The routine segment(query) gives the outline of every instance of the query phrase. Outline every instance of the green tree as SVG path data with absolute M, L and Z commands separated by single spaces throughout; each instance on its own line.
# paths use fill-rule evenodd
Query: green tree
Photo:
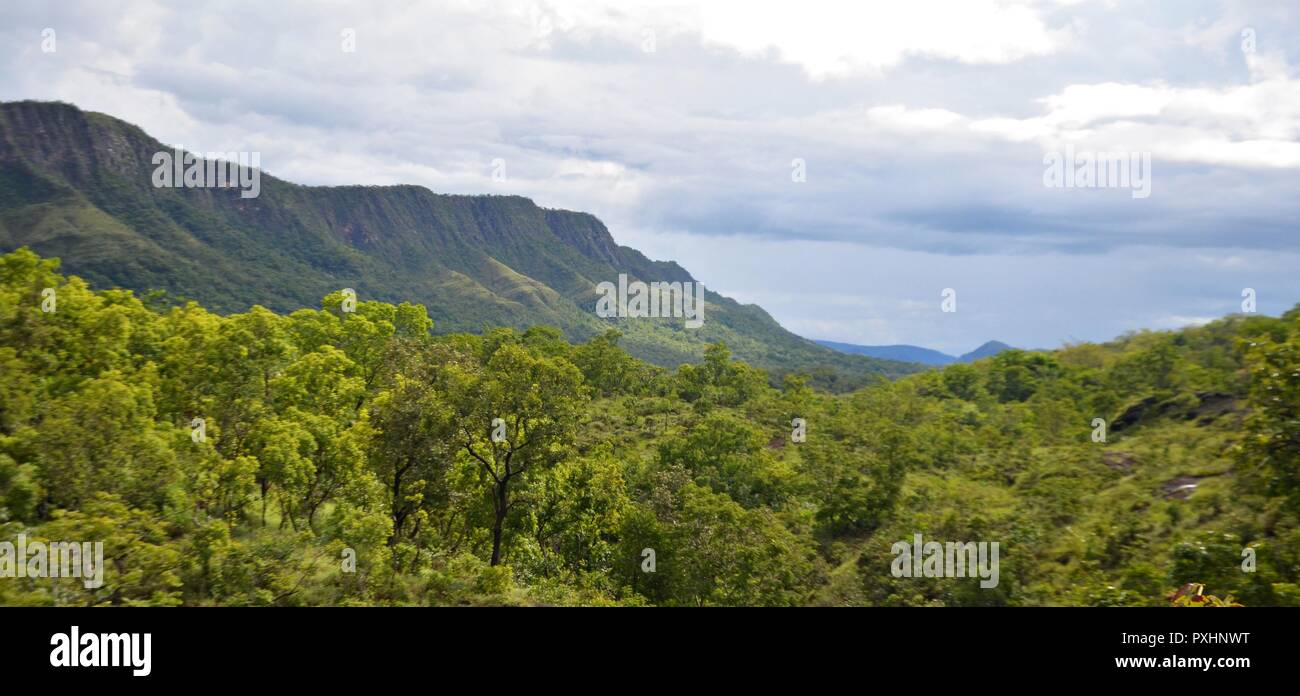
M 1247 435 L 1238 451 L 1247 476 L 1262 483 L 1271 494 L 1283 497 L 1291 510 L 1300 512 L 1300 314 L 1290 321 L 1290 334 L 1284 341 L 1262 338 L 1244 345 L 1250 378 L 1250 411 L 1245 423 Z
M 587 398 L 580 371 L 566 360 L 534 355 L 518 343 L 502 340 L 481 365 L 469 367 L 453 365 L 443 372 L 443 386 L 451 403 L 457 425 L 456 442 L 463 452 L 479 464 L 492 506 L 491 545 L 491 566 L 501 563 L 507 518 L 515 507 L 524 508 L 531 503 L 526 494 L 535 473 L 563 461 L 568 454 L 583 405 Z

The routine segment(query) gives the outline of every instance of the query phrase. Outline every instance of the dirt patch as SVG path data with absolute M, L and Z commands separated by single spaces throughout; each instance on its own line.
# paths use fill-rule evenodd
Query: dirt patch
M 1113 470 L 1127 473 L 1132 471 L 1137 463 L 1136 459 L 1131 453 L 1107 451 L 1102 453 L 1102 462 L 1108 467 Z

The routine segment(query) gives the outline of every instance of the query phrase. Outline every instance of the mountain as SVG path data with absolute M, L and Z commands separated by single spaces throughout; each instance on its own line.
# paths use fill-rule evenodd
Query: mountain
M 940 366 L 955 363 L 968 363 L 983 358 L 993 356 L 1003 351 L 1013 349 L 1013 347 L 998 341 L 989 341 L 974 350 L 959 356 L 954 356 L 931 349 L 909 345 L 865 346 L 817 339 L 816 343 L 844 353 L 863 355 L 879 359 L 901 361 L 936 366 Z
M 945 365 L 957 361 L 954 357 L 938 351 L 917 346 L 903 345 L 866 346 L 822 340 L 817 340 L 819 344 L 845 353 L 864 355 L 881 359 L 896 360 L 931 365 Z
M 522 196 L 443 195 L 418 186 L 302 186 L 261 173 L 258 197 L 242 197 L 239 187 L 154 187 L 154 155 L 173 150 L 127 122 L 62 103 L 24 101 L 0 103 L 0 252 L 27 245 L 41 255 L 60 257 L 64 269 L 99 287 L 119 287 L 193 299 L 219 311 L 234 312 L 259 304 L 280 312 L 318 306 L 323 295 L 345 288 L 355 288 L 359 298 L 425 304 L 438 332 L 478 331 L 487 326 L 555 326 L 571 340 L 584 340 L 614 326 L 624 333 L 622 344 L 636 356 L 665 367 L 699 360 L 707 342 L 725 341 L 735 355 L 778 376 L 791 370 L 811 374 L 814 384 L 837 390 L 852 389 L 870 380 L 916 372 L 921 366 L 836 352 L 787 331 L 759 306 L 742 304 L 706 289 L 704 326 L 686 330 L 681 319 L 602 319 L 595 315 L 598 282 L 617 282 L 619 274 L 648 282 L 696 281 L 692 275 L 674 262 L 656 261 L 616 242 L 601 221 L 587 213 L 542 208 Z
M 994 356 L 1004 351 L 1014 349 L 1013 347 L 1004 343 L 997 341 L 988 341 L 974 350 L 957 357 L 957 362 L 968 363 L 980 359 Z

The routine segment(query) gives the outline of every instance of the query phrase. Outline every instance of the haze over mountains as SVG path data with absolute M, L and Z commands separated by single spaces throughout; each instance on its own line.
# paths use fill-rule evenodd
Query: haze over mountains
M 62 103 L 24 101 L 0 103 L 0 252 L 27 245 L 42 255 L 61 257 L 65 271 L 82 276 L 95 286 L 164 291 L 222 311 L 241 311 L 258 304 L 280 312 L 318 306 L 323 295 L 354 287 L 360 298 L 425 304 L 438 332 L 478 331 L 487 326 L 555 326 L 571 340 L 583 340 L 612 327 L 624 332 L 622 344 L 639 357 L 666 367 L 699 360 L 705 344 L 724 340 L 738 357 L 778 375 L 793 370 L 811 374 L 818 385 L 838 390 L 923 369 L 918 365 L 838 352 L 784 330 L 762 307 L 742 304 L 706 289 L 705 326 L 686 330 L 681 319 L 604 320 L 595 316 L 596 285 L 624 274 L 645 281 L 694 281 L 690 273 L 674 262 L 652 261 L 634 249 L 618 245 L 600 220 L 586 213 L 545 209 L 519 196 L 441 195 L 419 186 L 302 186 L 261 174 L 259 196 L 245 199 L 237 188 L 159 188 L 151 183 L 154 153 L 173 150 L 127 122 Z
M 823 340 L 816 340 L 819 344 L 845 353 L 864 355 L 876 358 L 917 363 L 936 366 L 957 363 L 968 363 L 980 359 L 996 355 L 1013 347 L 999 341 L 988 341 L 971 351 L 958 356 L 954 356 L 931 349 L 910 345 L 867 346 Z

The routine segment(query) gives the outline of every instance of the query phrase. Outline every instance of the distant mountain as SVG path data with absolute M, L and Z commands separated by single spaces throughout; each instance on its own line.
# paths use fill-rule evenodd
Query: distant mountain
M 954 356 L 934 350 L 917 346 L 907 345 L 867 346 L 821 340 L 817 340 L 819 344 L 845 353 L 862 355 L 885 360 L 893 360 L 939 366 L 955 363 L 967 363 L 983 358 L 993 356 L 1003 351 L 1013 349 L 1013 347 L 998 341 L 989 341 L 974 350 L 959 356 Z
M 968 363 L 980 359 L 994 356 L 1001 352 L 1014 349 L 1013 347 L 1004 343 L 997 341 L 988 341 L 974 350 L 957 357 L 957 362 Z
M 691 274 L 674 262 L 653 261 L 634 249 L 618 245 L 600 220 L 587 213 L 545 209 L 520 196 L 441 195 L 419 186 L 303 186 L 260 174 L 260 196 L 243 198 L 238 187 L 174 188 L 153 186 L 154 154 L 172 150 L 132 124 L 62 103 L 24 101 L 0 103 L 0 252 L 27 245 L 41 255 L 61 257 L 64 269 L 97 286 L 160 291 L 198 301 L 219 311 L 242 311 L 256 303 L 281 312 L 318 305 L 324 294 L 353 287 L 361 299 L 422 302 L 436 323 L 435 331 L 481 331 L 484 327 L 548 325 L 561 329 L 570 340 L 582 340 L 613 327 L 625 333 L 621 344 L 638 357 L 667 367 L 700 360 L 706 342 L 725 341 L 736 356 L 777 375 L 794 370 L 813 375 L 813 383 L 839 390 L 916 371 L 921 366 L 842 354 L 786 331 L 761 307 L 739 303 L 706 289 L 704 326 L 686 330 L 681 319 L 602 319 L 595 315 L 598 282 L 617 282 L 620 273 L 648 282 L 695 281 Z
M 845 353 L 852 354 L 866 355 L 875 358 L 918 363 L 929 365 L 944 365 L 956 361 L 955 357 L 930 349 L 908 345 L 865 346 L 831 341 L 817 340 L 819 344 Z

